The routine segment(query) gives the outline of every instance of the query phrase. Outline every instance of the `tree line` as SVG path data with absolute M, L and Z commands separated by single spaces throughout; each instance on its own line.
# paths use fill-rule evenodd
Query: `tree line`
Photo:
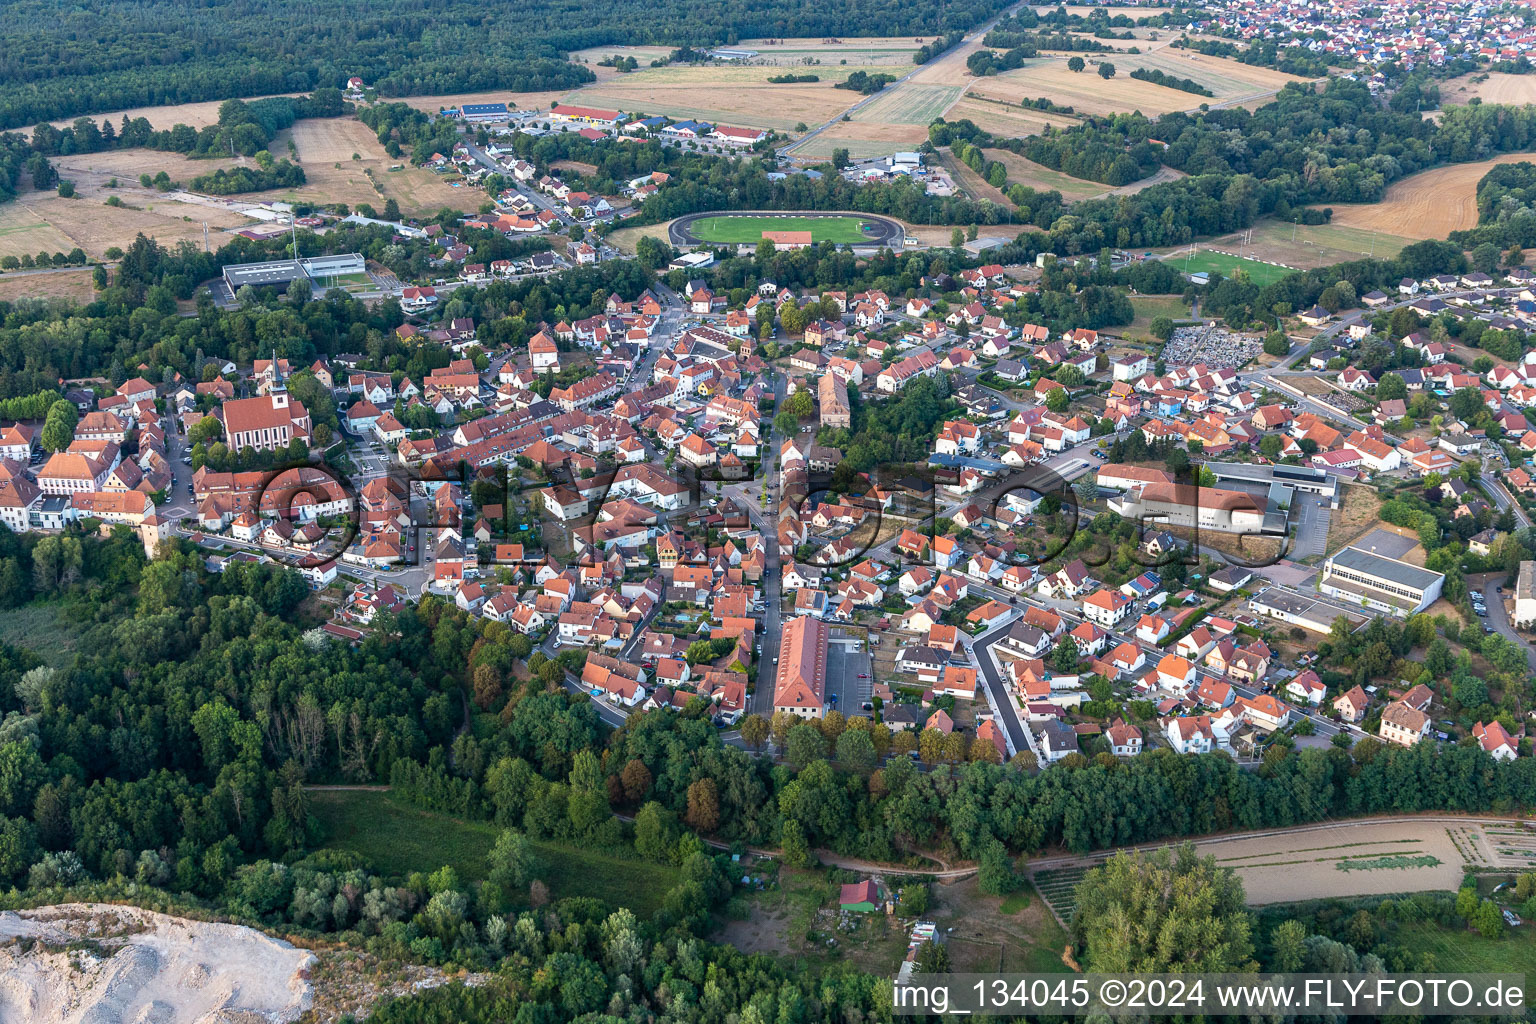
M 1130 77 L 1179 90 L 1208 97 L 1215 96 L 1212 91 L 1195 80 L 1171 75 L 1159 69 L 1137 68 L 1129 73 Z
M 327 18 L 319 7 L 258 0 L 235 9 L 183 9 L 167 0 L 92 1 L 65 8 L 48 0 L 24 0 L 8 9 L 7 26 L 0 33 L 0 129 L 110 110 L 342 87 L 354 75 L 381 96 L 394 97 L 504 89 L 515 93 L 571 89 L 595 79 L 589 68 L 566 61 L 567 53 L 590 47 L 631 44 L 712 46 L 755 37 L 894 35 L 932 36 L 967 29 L 1001 12 L 1007 0 L 908 3 L 866 0 L 821 9 L 776 0 L 768 4 L 735 0 L 701 9 L 688 5 L 623 2 L 607 7 L 602 19 L 571 18 L 563 4 L 539 0 L 488 18 L 483 6 L 464 0 L 426 0 L 417 4 L 386 4 L 373 11 L 365 26 L 352 19 Z M 145 64 L 145 53 L 166 54 L 171 60 Z

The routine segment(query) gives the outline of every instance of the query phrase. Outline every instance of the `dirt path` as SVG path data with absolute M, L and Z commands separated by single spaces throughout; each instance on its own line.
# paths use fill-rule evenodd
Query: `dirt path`
M 1106 196 L 1129 195 L 1137 193 L 1154 185 L 1174 181 L 1187 176 L 1185 172 L 1161 164 L 1159 170 L 1152 175 L 1126 185 L 1111 189 L 1101 195 Z

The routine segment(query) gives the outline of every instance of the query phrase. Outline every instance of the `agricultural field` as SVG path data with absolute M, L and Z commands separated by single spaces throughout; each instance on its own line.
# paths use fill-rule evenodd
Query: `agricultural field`
M 1051 169 L 1005 150 L 994 149 L 982 151 L 987 159 L 1001 162 L 1007 168 L 1009 184 L 1021 184 L 1039 191 L 1057 191 L 1068 201 L 1089 198 L 1105 193 L 1108 189 L 1103 184 L 1073 177 L 1062 172 Z
M 1004 192 L 992 185 L 970 167 L 957 159 L 949 149 L 940 150 L 942 164 L 956 184 L 974 199 L 989 201 L 1012 210 L 1013 205 Z
M 1076 113 L 1086 115 L 1106 115 L 1138 111 L 1149 116 L 1197 107 L 1205 99 L 1193 94 L 1126 77 L 1124 63 L 1131 59 L 1116 55 L 1113 61 L 1120 73 L 1114 79 L 1104 80 L 1094 70 L 1098 57 L 1084 55 L 1090 66 L 1083 72 L 1068 71 L 1065 59 L 1039 58 L 1026 62 L 1026 67 L 978 80 L 971 91 L 975 96 L 1015 104 L 1026 98 L 1048 97 L 1055 102 L 1072 107 Z
M 1225 250 L 1241 250 L 1258 258 L 1302 269 L 1326 266 L 1374 254 L 1377 258 L 1391 258 L 1414 240 L 1398 235 L 1335 223 L 1311 226 L 1294 224 L 1265 219 L 1254 226 L 1246 243 L 1240 233 L 1209 240 L 1210 244 Z
M 868 38 L 846 38 L 837 43 L 829 43 L 817 38 L 747 39 L 737 44 L 737 48 L 757 50 L 759 56 L 748 62 L 753 65 L 764 64 L 783 67 L 840 65 L 844 60 L 849 65 L 872 65 L 886 67 L 888 74 L 892 68 L 900 68 L 902 73 L 912 68 L 912 54 L 923 44 L 929 41 L 927 37 L 872 37 Z
M 254 161 L 242 157 L 210 159 L 192 159 L 177 153 L 145 149 L 126 149 L 67 155 L 54 158 L 53 162 L 62 179 L 72 181 L 79 191 L 105 188 L 110 179 L 117 178 L 120 186 L 137 186 L 140 175 L 147 174 L 153 177 L 164 171 L 173 181 L 185 183 L 198 175 L 241 166 L 254 166 Z M 274 156 L 285 156 L 286 152 L 274 151 Z
M 1486 103 L 1521 105 L 1536 102 L 1536 79 L 1526 75 L 1518 75 L 1495 72 L 1479 72 L 1454 78 L 1441 83 L 1440 88 L 1442 106 L 1465 105 L 1474 97 Z
M 10 255 L 17 256 L 42 252 L 69 252 L 77 243 L 47 220 L 33 208 L 34 204 L 20 200 L 0 206 L 0 256 Z M 46 193 L 37 201 L 40 206 L 46 197 Z M 23 193 L 23 198 L 31 198 L 27 193 Z
M 1332 225 L 1396 234 L 1413 240 L 1446 238 L 1452 232 L 1475 227 L 1477 222 L 1476 191 L 1478 181 L 1496 164 L 1536 161 L 1536 154 L 1506 153 L 1489 160 L 1443 166 L 1405 177 L 1390 185 L 1381 203 L 1333 205 Z
M 1461 880 L 1465 859 L 1444 824 L 1427 822 L 1360 822 L 1345 828 L 1320 829 L 1254 837 L 1196 843 L 1198 853 L 1214 855 L 1219 865 L 1233 868 L 1242 878 L 1250 905 L 1320 898 L 1435 890 L 1455 891 Z
M 1022 137 L 1042 133 L 1047 126 L 1068 127 L 1079 123 L 1077 118 L 1020 107 L 1016 102 L 1007 102 L 978 95 L 974 88 L 959 99 L 945 114 L 945 119 L 951 121 L 969 119 L 979 127 L 997 136 L 1006 137 Z
M 659 45 L 629 45 L 627 46 L 599 46 L 569 52 L 568 59 L 573 63 L 588 64 L 595 73 L 607 69 L 598 67 L 598 62 L 613 57 L 633 57 L 642 68 L 647 67 L 651 61 L 665 58 L 671 53 L 673 48 Z
M 163 106 L 138 107 L 91 115 L 99 124 L 110 118 L 116 125 L 125 116 L 131 119 L 146 118 L 155 129 L 167 129 L 179 123 L 195 128 L 201 128 L 218 123 L 218 110 L 224 100 L 215 100 Z M 50 122 L 56 127 L 62 128 L 71 126 L 75 118 L 66 118 Z M 247 102 L 267 97 L 242 97 Z M 289 93 L 276 95 L 300 96 L 306 93 Z
M 1082 54 L 1089 65 L 1082 73 L 1067 70 L 1065 56 L 1033 59 L 1020 69 L 974 80 L 970 94 L 1015 103 L 1026 98 L 1047 97 L 1084 115 L 1104 115 L 1138 110 L 1149 116 L 1195 108 L 1204 103 L 1216 105 L 1254 97 L 1266 97 L 1297 78 L 1273 70 L 1163 47 L 1151 53 L 1102 55 Z M 1214 93 L 1212 98 L 1130 78 L 1129 72 L 1138 68 L 1154 69 L 1199 82 Z M 1097 75 L 1096 67 L 1100 60 L 1109 60 L 1117 69 L 1116 77 L 1106 80 Z
M 1292 273 L 1292 269 L 1253 259 L 1235 256 L 1203 248 L 1196 249 L 1191 255 L 1189 248 L 1182 248 L 1165 254 L 1162 258 L 1182 272 L 1189 273 L 1205 272 L 1218 273 L 1230 278 L 1239 270 L 1245 270 L 1254 284 L 1264 287 Z
M 830 159 L 835 149 L 847 149 L 852 159 L 864 159 L 915 149 L 930 137 L 927 125 L 883 124 L 850 121 L 836 123 L 794 149 L 790 155 L 794 158 L 811 163 Z
M 1316 899 L 1429 891 L 1454 891 L 1459 886 L 1465 866 L 1473 860 L 1483 827 L 1474 823 L 1453 829 L 1438 821 L 1363 821 L 1193 841 L 1197 855 L 1214 857 L 1219 866 L 1232 868 L 1243 881 L 1249 905 L 1299 902 Z M 1045 899 L 1064 919 L 1070 919 L 1077 885 L 1083 874 L 1102 859 L 1098 857 L 1056 863 L 1033 872 L 1033 881 Z
M 15 302 L 25 300 L 67 299 L 83 305 L 95 296 L 92 268 L 80 268 L 69 270 L 56 270 L 38 273 L 12 272 L 0 275 L 0 301 Z
M 784 73 L 786 69 L 767 66 L 710 66 L 680 66 L 641 70 L 589 85 L 563 98 L 565 102 L 602 108 L 617 109 L 788 131 L 801 122 L 811 125 L 827 122 L 861 98 L 855 93 L 833 87 L 854 71 L 875 69 L 855 66 L 807 69 L 821 77 L 820 82 L 800 84 L 771 84 L 766 79 Z
M 1111 18 L 1122 15 L 1135 19 L 1143 17 L 1153 17 L 1167 13 L 1171 9 L 1166 7 L 1123 6 L 1096 6 L 1067 4 L 1064 8 L 1069 15 L 1088 16 L 1095 12 L 1101 12 Z M 1037 5 L 1036 9 L 1038 13 L 1047 13 L 1056 8 L 1050 5 Z
M 896 87 L 889 87 L 866 105 L 851 115 L 852 122 L 872 122 L 884 124 L 911 124 L 926 127 L 939 117 L 960 97 L 964 87 L 955 85 L 918 85 L 915 80 Z
M 451 865 L 462 879 L 473 881 L 487 877 L 485 859 L 499 832 L 491 823 L 464 820 L 415 808 L 380 791 L 321 790 L 312 792 L 313 813 L 322 826 L 324 848 L 349 851 L 365 858 L 380 874 L 401 875 Z M 648 917 L 660 909 L 666 892 L 680 880 L 680 873 L 670 867 L 552 842 L 534 841 L 533 845 L 545 868 L 540 874 L 554 900 L 572 896 L 594 896 L 616 906 L 627 906 Z
M 305 184 L 295 189 L 250 194 L 240 197 L 256 201 L 268 200 L 380 204 L 391 197 L 397 200 L 404 214 L 434 213 L 445 207 L 467 211 L 476 210 L 485 197 L 480 188 L 454 187 L 442 176 L 403 160 L 390 159 L 369 127 L 354 118 L 300 120 L 273 140 L 271 150 L 278 154 L 287 153 L 290 140 L 307 179 Z M 397 164 L 401 170 L 388 170 Z
M 856 217 L 809 217 L 717 216 L 693 221 L 689 226 L 689 231 L 703 241 L 717 243 L 754 243 L 761 240 L 764 231 L 810 231 L 815 242 L 830 241 L 841 244 L 858 244 L 869 239 L 864 229 L 868 222 Z
M 141 189 L 136 182 L 117 190 L 125 205 L 114 209 L 104 206 L 106 192 L 82 189 L 76 198 L 64 199 L 51 192 L 23 192 L 17 201 L 0 206 L 0 256 L 69 251 L 77 246 L 94 258 L 102 258 L 109 247 L 126 247 L 139 232 L 172 246 L 184 239 L 202 244 L 204 222 L 213 233 L 250 223 L 249 219 L 224 209 L 195 206 L 158 198 L 154 192 Z

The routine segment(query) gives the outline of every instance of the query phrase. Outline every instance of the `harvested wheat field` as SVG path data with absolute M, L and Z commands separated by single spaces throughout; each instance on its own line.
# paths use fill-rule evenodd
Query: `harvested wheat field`
M 859 99 L 858 94 L 834 88 L 834 83 L 845 80 L 857 67 L 850 66 L 815 70 L 822 78 L 817 83 L 772 85 L 767 78 L 784 72 L 768 66 L 728 67 L 704 67 L 678 66 L 636 72 L 582 88 L 568 97 L 566 102 L 602 108 L 612 108 L 753 127 L 792 130 L 797 123 L 816 124 L 831 120 Z
M 146 149 L 127 149 L 55 157 L 53 162 L 61 177 L 74 183 L 78 191 L 88 192 L 96 199 L 95 190 L 106 189 L 103 196 L 112 194 L 107 185 L 112 178 L 118 179 L 120 189 L 138 187 L 140 175 L 147 174 L 152 177 L 163 171 L 175 182 L 186 183 L 196 176 L 222 169 L 253 165 L 253 161 L 242 157 L 214 159 L 191 159 L 180 154 Z
M 0 205 L 0 256 L 35 255 L 40 252 L 68 252 L 78 243 L 50 223 L 27 202 L 18 201 Z M 39 201 L 46 197 L 39 195 Z
M 927 126 L 902 124 L 897 125 L 862 122 L 838 122 L 795 149 L 791 155 L 797 159 L 814 162 L 831 158 L 834 149 L 847 149 L 852 159 L 862 159 L 914 149 L 929 138 Z
M 1483 825 L 1473 821 L 1443 821 L 1426 818 L 1391 821 L 1358 820 L 1193 841 L 1195 852 L 1235 871 L 1243 882 L 1248 905 L 1258 905 L 1426 891 L 1456 891 L 1467 865 L 1488 859 L 1481 852 L 1487 845 Z M 1051 859 L 1040 863 L 1035 870 L 1043 875 L 1068 875 L 1099 864 L 1114 850 L 1088 857 Z M 1179 844 L 1159 843 L 1127 850 L 1142 853 Z
M 74 269 L 37 272 L 12 272 L 0 275 L 0 301 L 15 302 L 26 300 L 66 299 L 83 304 L 94 298 L 93 270 L 89 268 Z
M 286 152 L 291 139 L 307 180 L 300 188 L 248 194 L 240 197 L 254 201 L 293 201 L 317 203 L 380 204 L 391 197 L 397 200 L 404 214 L 435 213 L 445 207 L 468 211 L 476 210 L 485 198 L 483 191 L 472 187 L 454 188 L 446 177 L 410 164 L 407 159 L 390 159 L 371 130 L 355 118 L 303 119 L 274 139 L 271 149 L 278 153 Z
M 218 123 L 218 110 L 224 100 L 214 100 L 173 105 L 138 107 L 98 113 L 90 115 L 99 123 L 109 118 L 118 124 L 125 115 L 131 119 L 146 118 L 155 129 L 168 129 L 179 123 L 195 128 L 200 128 Z M 74 117 L 49 122 L 56 127 L 63 128 L 72 125 Z M 248 103 L 266 97 L 238 97 Z M 299 96 L 308 93 L 289 93 L 276 95 Z
M 1487 103 L 1511 104 L 1516 105 L 1536 103 L 1536 80 L 1527 75 L 1517 75 L 1494 72 L 1482 72 L 1450 79 L 1440 85 L 1442 106 L 1465 105 L 1473 96 Z
M 1062 59 L 1040 58 L 1027 62 L 1026 67 L 977 80 L 970 91 L 976 97 L 1018 104 L 1022 99 L 1046 97 L 1059 104 L 1072 107 L 1077 115 L 1106 115 L 1136 111 L 1151 116 L 1194 108 L 1205 99 L 1193 94 L 1129 78 L 1121 64 L 1123 58 L 1116 54 L 1113 62 L 1121 72 L 1113 79 L 1104 80 L 1094 70 L 1097 57 L 1084 57 L 1091 62 L 1084 72 L 1070 72 Z
M 185 238 L 201 245 L 205 220 L 211 232 L 221 233 L 227 228 L 249 224 L 247 219 L 230 211 L 193 206 L 160 198 L 136 185 L 118 190 L 126 205 L 122 207 L 106 207 L 99 195 L 63 199 L 52 193 L 23 193 L 17 201 L 0 206 L 0 256 L 69 251 L 77 246 L 94 258 L 102 258 L 109 247 L 127 247 L 140 232 L 171 247 Z
M 1403 178 L 1389 186 L 1381 203 L 1334 205 L 1331 225 L 1379 231 L 1412 239 L 1441 239 L 1456 231 L 1469 229 L 1477 225 L 1476 189 L 1478 182 L 1493 165 L 1523 161 L 1536 163 L 1536 154 L 1509 153 L 1489 160 L 1438 167 Z
M 974 90 L 957 101 L 944 115 L 947 121 L 970 120 L 979 127 L 999 137 L 1011 138 L 1042 134 L 1047 126 L 1069 127 L 1080 122 L 1074 117 L 1051 114 L 980 96 Z
M 1147 116 L 1197 108 L 1202 103 L 1214 104 L 1267 96 L 1299 78 L 1268 69 L 1167 48 L 1143 55 L 1112 54 L 1117 75 L 1107 80 L 1097 75 L 1097 64 L 1110 58 L 1105 55 L 1083 55 L 1089 66 L 1083 72 L 1068 71 L 1065 59 L 1041 58 L 1028 61 L 1023 68 L 976 80 L 970 91 L 973 95 L 1016 103 L 1027 98 L 1045 97 L 1085 115 L 1102 115 L 1139 110 Z M 1208 97 L 1131 78 L 1129 72 L 1138 68 L 1153 69 L 1199 82 L 1215 95 Z

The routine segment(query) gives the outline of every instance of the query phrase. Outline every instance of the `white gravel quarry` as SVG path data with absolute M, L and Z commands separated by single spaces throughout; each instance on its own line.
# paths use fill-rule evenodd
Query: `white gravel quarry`
M 18 912 L 0 912 L 0 1024 L 285 1024 L 301 1015 L 312 1004 L 313 992 L 308 976 L 313 954 L 248 927 L 188 920 L 132 907 L 95 904 L 65 904 Z

